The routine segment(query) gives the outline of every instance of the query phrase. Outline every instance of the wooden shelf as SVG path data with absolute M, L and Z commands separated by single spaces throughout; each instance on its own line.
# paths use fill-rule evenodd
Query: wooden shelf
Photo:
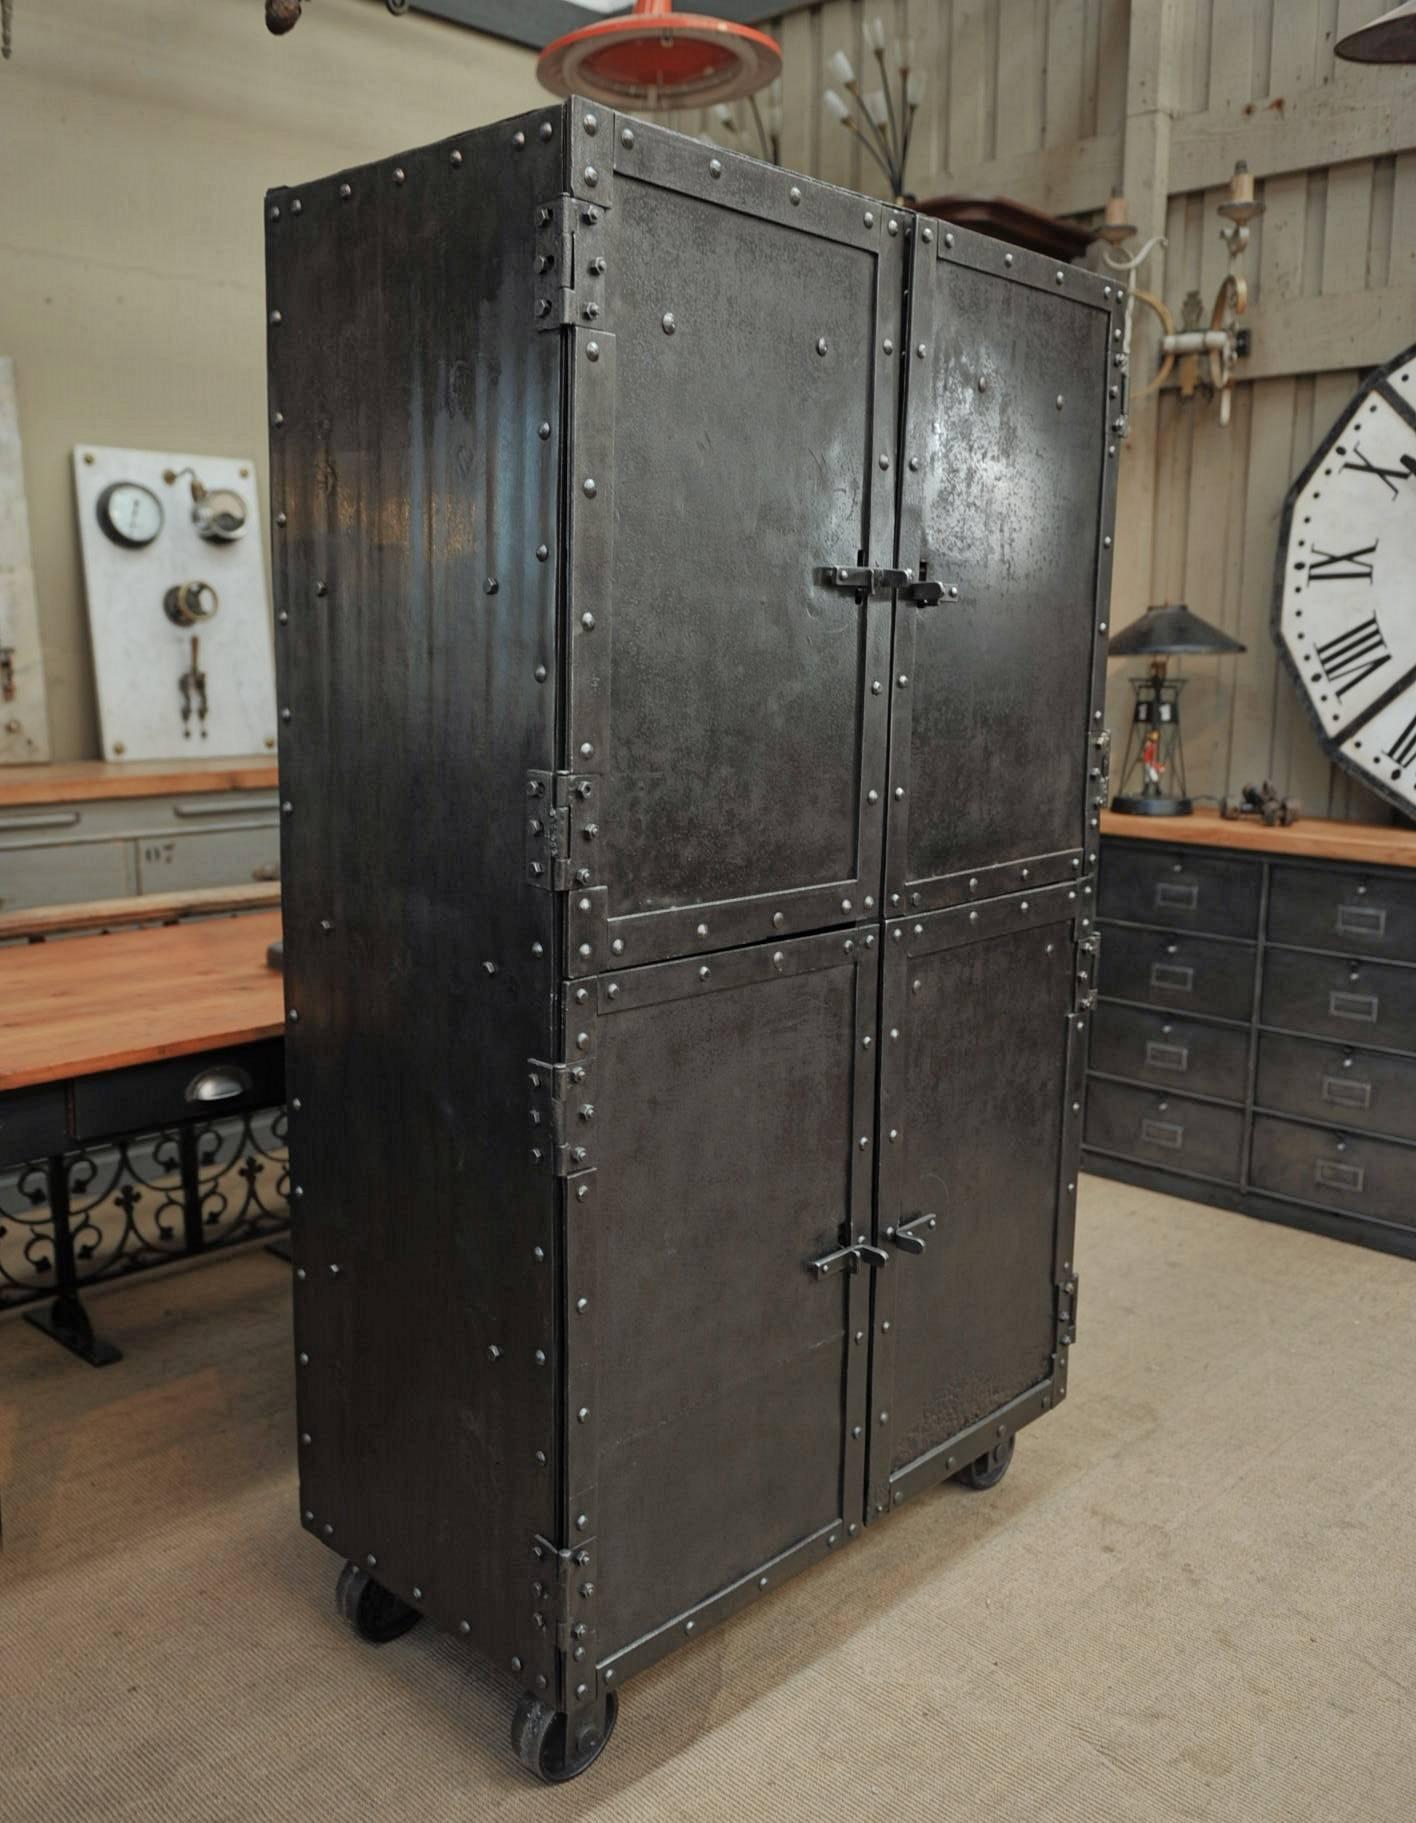
M 1338 860 L 1360 865 L 1416 868 L 1416 830 L 1308 817 L 1291 827 L 1267 827 L 1252 817 L 1226 821 L 1214 809 L 1198 809 L 1188 817 L 1148 817 L 1103 810 L 1100 830 L 1104 837 L 1231 849 L 1282 857 Z
M 277 762 L 270 755 L 210 760 L 131 762 L 78 761 L 0 768 L 0 808 L 69 802 L 244 790 L 276 789 L 278 782 Z

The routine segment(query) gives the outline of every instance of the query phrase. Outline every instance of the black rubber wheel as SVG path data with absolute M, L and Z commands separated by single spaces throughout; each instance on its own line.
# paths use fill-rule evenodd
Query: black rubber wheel
M 372 1644 L 387 1643 L 410 1631 L 422 1617 L 418 1610 L 404 1602 L 381 1585 L 365 1570 L 350 1562 L 340 1571 L 336 1586 L 336 1604 L 341 1615 L 361 1638 Z
M 618 1695 L 610 1692 L 605 1699 L 603 1726 L 593 1712 L 576 1721 L 574 1742 L 567 1743 L 568 1717 L 539 1699 L 524 1696 L 516 1710 L 511 1729 L 512 1747 L 521 1763 L 537 1777 L 548 1783 L 566 1782 L 583 1774 L 599 1757 L 614 1731 L 618 1710 Z
M 1004 1442 L 1000 1442 L 993 1450 L 977 1458 L 956 1477 L 969 1490 L 985 1491 L 996 1486 L 1007 1473 L 1014 1455 L 1015 1437 L 1010 1435 Z

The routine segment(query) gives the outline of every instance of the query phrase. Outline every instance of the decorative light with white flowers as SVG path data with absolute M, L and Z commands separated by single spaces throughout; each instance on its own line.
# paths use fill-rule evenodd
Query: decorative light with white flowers
M 847 54 L 835 51 L 828 65 L 839 86 L 824 90 L 823 105 L 863 146 L 887 178 L 895 202 L 906 202 L 905 179 L 915 120 L 925 92 L 925 73 L 913 68 L 913 43 L 907 38 L 895 41 L 893 48 L 893 76 L 886 59 L 887 40 L 884 22 L 878 17 L 864 25 L 865 44 L 879 71 L 879 86 L 865 91 Z

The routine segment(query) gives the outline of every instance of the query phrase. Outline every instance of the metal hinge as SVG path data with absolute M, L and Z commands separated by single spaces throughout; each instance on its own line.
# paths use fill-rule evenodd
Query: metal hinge
M 550 891 L 566 891 L 591 884 L 592 874 L 588 866 L 576 866 L 571 857 L 573 809 L 590 807 L 597 785 L 592 775 L 559 771 L 533 771 L 527 775 L 525 849 L 526 879 L 532 884 Z
M 572 1547 L 558 1548 L 541 1535 L 534 1536 L 532 1547 L 532 1619 L 536 1629 L 552 1637 L 562 1670 L 562 1706 L 569 1712 L 593 1701 L 598 1684 L 595 1667 L 596 1541 L 589 1537 Z
M 1077 1306 L 1079 1283 L 1078 1275 L 1073 1275 L 1055 1286 L 1056 1323 L 1059 1343 L 1068 1346 L 1075 1341 L 1077 1324 Z
M 1096 1005 L 1101 935 L 1094 931 L 1078 941 L 1076 948 L 1076 962 L 1073 997 L 1073 1013 L 1089 1011 Z
M 604 304 L 604 257 L 598 250 L 604 213 L 600 205 L 584 203 L 572 196 L 562 195 L 536 209 L 534 316 L 539 329 L 555 329 L 578 323 L 593 324 L 601 317 Z
M 584 1057 L 570 1064 L 528 1061 L 532 1162 L 563 1178 L 594 1168 L 592 1139 L 595 1111 L 590 1088 L 591 1057 Z

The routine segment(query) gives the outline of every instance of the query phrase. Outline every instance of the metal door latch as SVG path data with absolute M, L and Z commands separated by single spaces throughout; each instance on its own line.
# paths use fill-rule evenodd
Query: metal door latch
M 924 1236 L 918 1231 L 922 1229 L 932 1231 L 937 1227 L 937 1214 L 926 1213 L 886 1230 L 886 1236 L 899 1248 L 910 1253 L 921 1254 L 925 1251 L 926 1243 Z
M 835 1250 L 810 1262 L 808 1267 L 819 1279 L 840 1272 L 853 1272 L 862 1264 L 872 1267 L 882 1267 L 889 1263 L 889 1255 L 885 1249 L 864 1243 L 858 1243 Z
M 827 586 L 856 593 L 861 598 L 887 596 L 893 591 L 911 584 L 911 576 L 908 570 L 893 568 L 875 568 L 856 566 L 828 566 L 816 571 L 815 580 Z

